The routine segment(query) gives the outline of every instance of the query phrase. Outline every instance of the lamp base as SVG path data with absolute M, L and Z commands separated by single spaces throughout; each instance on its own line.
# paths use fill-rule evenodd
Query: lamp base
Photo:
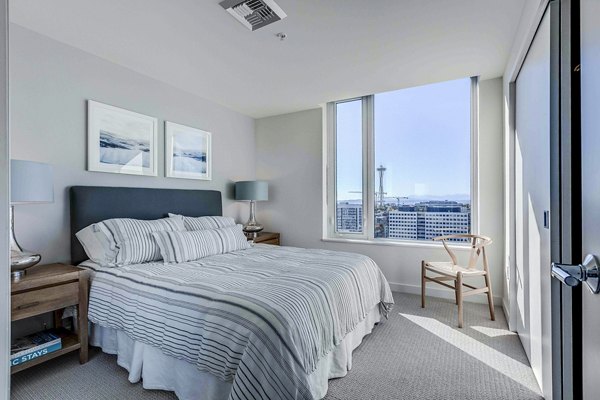
M 18 270 L 14 271 L 11 271 L 11 281 L 16 282 L 20 281 L 25 275 L 26 274 L 26 270 Z
M 27 251 L 19 251 L 11 250 L 11 277 L 13 281 L 20 280 L 26 273 L 27 269 L 36 265 L 41 261 L 41 255 L 32 253 Z
M 248 235 L 253 235 L 253 238 L 255 238 L 257 233 L 264 229 L 263 225 L 259 224 L 256 220 L 255 216 L 256 212 L 255 213 L 256 207 L 256 203 L 253 199 L 250 203 L 250 215 L 248 220 L 243 226 L 243 231 Z
M 24 250 L 20 247 L 15 238 L 14 231 L 14 211 L 11 205 L 10 212 L 10 242 L 11 264 L 11 279 L 14 281 L 21 279 L 26 273 L 27 269 L 37 264 L 41 261 L 41 255 Z
M 243 227 L 243 231 L 247 233 L 257 233 L 263 230 L 265 228 L 261 225 L 257 224 L 245 224 Z
M 249 239 L 253 239 L 257 238 L 258 234 L 264 229 L 262 226 L 256 226 L 248 227 L 252 229 L 246 229 L 245 225 L 243 229 L 245 236 Z

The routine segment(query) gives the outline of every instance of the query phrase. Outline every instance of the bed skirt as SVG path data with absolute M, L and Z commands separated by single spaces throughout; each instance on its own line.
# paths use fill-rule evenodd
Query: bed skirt
M 144 389 L 151 389 L 173 391 L 180 400 L 226 400 L 231 390 L 231 382 L 224 381 L 209 373 L 198 370 L 195 365 L 164 354 L 160 349 L 131 339 L 125 332 L 92 324 L 90 336 L 90 345 L 102 348 L 103 352 L 117 355 L 117 363 L 129 372 L 129 382 L 136 383 L 142 380 Z M 337 378 L 345 376 L 352 366 L 352 353 L 360 344 L 365 336 L 372 332 L 374 325 L 380 321 L 381 317 L 378 304 L 342 341 L 334 350 L 320 360 L 317 367 L 309 377 L 311 392 L 314 399 L 321 399 L 326 395 L 328 388 L 328 379 Z

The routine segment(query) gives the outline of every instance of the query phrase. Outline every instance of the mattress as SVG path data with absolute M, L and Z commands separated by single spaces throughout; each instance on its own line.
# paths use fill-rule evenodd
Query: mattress
M 173 264 L 158 262 L 109 268 L 87 262 L 83 265 L 95 271 L 90 293 L 89 319 L 98 326 L 123 333 L 135 343 L 140 343 L 158 350 L 164 355 L 190 364 L 198 370 L 231 384 L 227 399 L 317 399 L 320 394 L 310 379 L 321 364 L 376 308 L 385 317 L 394 303 L 389 286 L 378 267 L 370 258 L 359 254 L 297 248 L 257 245 L 250 249 L 208 257 L 192 262 Z

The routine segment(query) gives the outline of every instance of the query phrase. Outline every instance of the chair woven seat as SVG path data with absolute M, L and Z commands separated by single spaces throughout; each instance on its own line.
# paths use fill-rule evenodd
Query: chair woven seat
M 451 262 L 426 262 L 426 267 L 427 269 L 441 274 L 454 276 L 456 277 L 458 272 L 462 272 L 463 276 L 477 276 L 484 275 L 487 273 L 485 271 L 472 268 L 464 267 L 459 265 L 455 265 Z

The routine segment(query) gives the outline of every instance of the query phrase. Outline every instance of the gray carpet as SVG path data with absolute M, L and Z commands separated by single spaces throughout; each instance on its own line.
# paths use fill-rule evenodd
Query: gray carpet
M 518 337 L 506 330 L 507 325 L 500 307 L 496 309 L 497 321 L 490 322 L 487 305 L 467 304 L 465 308 L 465 329 L 456 328 L 456 306 L 449 301 L 428 298 L 427 309 L 420 309 L 420 296 L 394 293 L 396 304 L 389 319 L 377 327 L 354 352 L 353 367 L 346 377 L 330 381 L 329 391 L 326 400 L 335 400 L 468 399 L 541 399 L 537 385 Z M 14 375 L 12 381 L 11 400 L 147 399 L 151 400 L 176 399 L 173 393 L 144 390 L 140 384 L 130 384 L 127 379 L 127 372 L 116 364 L 116 358 L 92 348 L 90 360 L 86 365 L 79 365 L 76 353 L 64 356 Z

